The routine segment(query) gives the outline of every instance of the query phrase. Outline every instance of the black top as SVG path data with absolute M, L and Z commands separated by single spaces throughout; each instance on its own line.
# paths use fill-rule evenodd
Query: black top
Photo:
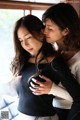
M 23 113 L 31 116 L 51 116 L 55 114 L 55 111 L 52 105 L 52 99 L 55 97 L 51 95 L 43 95 L 37 96 L 33 94 L 32 93 L 30 89 L 29 90 L 29 85 L 28 81 L 31 76 L 37 72 L 37 70 L 35 64 L 31 63 L 26 63 L 26 64 L 23 68 L 21 72 L 22 78 L 17 87 L 17 91 L 19 96 L 19 101 L 18 110 Z M 62 59 L 63 58 L 57 57 L 56 57 L 52 62 L 44 64 L 42 64 L 39 66 L 42 71 L 42 74 L 48 77 L 54 82 L 57 84 L 61 81 L 64 87 L 66 87 L 66 88 L 73 98 L 75 100 L 80 99 L 80 94 L 77 92 L 73 92 L 75 91 L 74 89 L 80 90 L 80 85 L 79 87 L 76 81 L 70 72 L 69 68 L 68 67 Z M 72 85 L 73 83 L 73 87 L 71 87 Z

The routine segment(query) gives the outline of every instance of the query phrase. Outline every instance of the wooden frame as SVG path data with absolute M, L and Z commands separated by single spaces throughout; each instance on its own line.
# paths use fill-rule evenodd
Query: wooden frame
M 52 5 L 54 4 L 44 3 L 30 2 L 25 2 L 17 1 L 3 0 L 5 1 L 1 0 L 0 1 L 0 9 L 22 9 L 26 10 L 24 9 L 33 10 L 45 10 Z

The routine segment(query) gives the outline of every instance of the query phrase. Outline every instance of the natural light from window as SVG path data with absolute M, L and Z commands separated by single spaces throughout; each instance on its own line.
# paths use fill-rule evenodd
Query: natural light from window
M 12 78 L 12 74 L 10 70 L 10 64 L 14 56 L 14 52 L 13 37 L 13 33 L 15 22 L 20 18 L 25 15 L 30 14 L 30 11 L 29 10 L 25 10 L 24 12 L 24 10 L 20 10 L 6 9 L 0 9 L 0 92 L 3 88 L 4 83 L 9 82 Z M 42 19 L 42 15 L 44 11 L 40 11 L 34 10 L 33 9 L 32 14 L 35 15 L 41 19 Z

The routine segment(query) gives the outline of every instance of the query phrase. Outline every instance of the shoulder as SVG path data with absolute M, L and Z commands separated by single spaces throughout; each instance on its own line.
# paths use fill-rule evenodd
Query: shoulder
M 56 56 L 51 62 L 51 64 L 55 65 L 53 66 L 58 66 L 56 65 L 61 66 L 63 65 L 64 66 L 68 64 L 66 63 L 65 59 L 62 59 L 64 58 L 60 55 Z
M 80 61 L 75 62 L 72 66 L 71 69 L 71 70 L 79 84 L 80 84 Z
M 80 59 L 77 60 L 70 65 L 70 68 L 72 73 L 75 77 L 79 84 L 80 82 Z
M 76 52 L 78 53 L 74 55 L 68 62 L 69 65 L 71 70 L 76 71 L 76 72 L 79 71 L 80 73 L 80 51 L 78 52 Z
M 54 60 L 53 58 L 53 62 L 52 60 L 51 65 L 52 69 L 60 73 L 63 73 L 61 72 L 65 73 L 69 73 L 70 71 L 70 70 L 67 63 L 66 62 L 63 58 L 62 56 L 57 56 L 57 58 L 56 56 Z
M 78 51 L 68 62 L 68 63 L 70 66 L 74 66 L 76 63 L 76 65 L 80 63 L 80 51 Z

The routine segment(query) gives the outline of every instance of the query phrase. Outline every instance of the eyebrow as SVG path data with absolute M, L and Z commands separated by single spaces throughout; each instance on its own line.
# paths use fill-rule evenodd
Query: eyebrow
M 26 33 L 24 36 L 24 37 L 29 34 L 31 33 Z M 17 38 L 20 40 L 21 42 L 21 38 Z
M 31 33 L 26 33 L 24 36 L 24 37 L 29 34 Z
M 47 24 L 46 26 L 52 27 L 52 26 Z

